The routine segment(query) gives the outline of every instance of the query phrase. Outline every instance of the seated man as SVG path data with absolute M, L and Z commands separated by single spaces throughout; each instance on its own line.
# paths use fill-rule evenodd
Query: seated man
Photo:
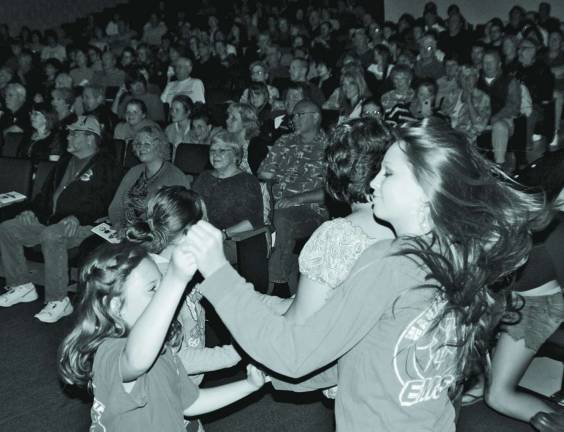
M 22 85 L 18 83 L 11 83 L 6 86 L 5 97 L 5 110 L 0 116 L 0 130 L 3 134 L 14 133 L 22 133 L 31 129 L 29 112 L 26 103 L 26 88 Z
M 327 143 L 327 136 L 321 128 L 321 112 L 319 107 L 311 101 L 302 100 L 293 108 L 292 115 L 296 132 L 280 137 L 272 147 L 267 157 L 260 166 L 258 173 L 259 178 L 273 183 L 274 209 L 274 224 L 276 231 L 275 246 L 269 262 L 269 278 L 271 283 L 288 283 L 292 293 L 296 293 L 298 272 L 297 267 L 297 256 L 294 252 L 296 240 L 308 237 L 327 217 L 327 212 L 324 206 L 324 153 Z
M 490 122 L 492 133 L 492 143 L 494 159 L 497 164 L 504 165 L 509 168 L 505 163 L 508 141 L 513 132 L 513 121 L 519 114 L 521 102 L 521 92 L 519 82 L 511 76 L 507 75 L 502 72 L 502 62 L 498 50 L 488 50 L 483 57 L 483 61 L 482 74 L 478 82 L 478 89 L 489 95 L 491 107 L 491 118 Z
M 161 101 L 166 104 L 170 105 L 173 99 L 176 95 L 183 94 L 189 96 L 194 103 L 198 102 L 205 103 L 205 91 L 203 83 L 200 79 L 192 78 L 191 75 L 193 65 L 191 60 L 181 56 L 176 62 L 174 66 L 174 72 L 176 77 L 176 81 L 171 81 L 171 76 L 168 76 L 167 84 L 161 95 Z
M 101 127 L 103 141 L 110 140 L 113 136 L 114 130 L 119 122 L 118 118 L 105 103 L 105 92 L 100 86 L 88 85 L 83 88 L 82 98 L 84 111 L 85 115 L 95 116 Z
M 38 296 L 35 288 L 29 279 L 29 273 L 23 251 L 24 246 L 41 245 L 45 264 L 45 299 L 46 305 L 35 317 L 44 322 L 52 323 L 73 312 L 73 308 L 67 295 L 68 275 L 68 257 L 67 250 L 80 245 L 82 241 L 91 235 L 90 229 L 96 220 L 104 216 L 119 181 L 120 170 L 114 160 L 107 154 L 99 151 L 101 140 L 101 128 L 99 123 L 93 116 L 84 116 L 69 127 L 67 154 L 61 158 L 51 171 L 40 193 L 30 204 L 29 210 L 25 210 L 13 219 L 0 223 L 0 253 L 5 274 L 8 291 L 0 297 L 0 306 L 8 307 L 18 303 L 35 301 Z

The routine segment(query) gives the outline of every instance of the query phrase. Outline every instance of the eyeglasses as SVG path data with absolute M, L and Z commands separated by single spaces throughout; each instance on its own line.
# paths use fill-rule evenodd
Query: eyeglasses
M 315 114 L 318 112 L 297 112 L 292 114 L 292 118 L 300 118 L 308 114 Z
M 210 149 L 209 153 L 212 155 L 222 155 L 229 152 L 233 152 L 235 150 L 231 148 L 223 148 L 221 149 Z

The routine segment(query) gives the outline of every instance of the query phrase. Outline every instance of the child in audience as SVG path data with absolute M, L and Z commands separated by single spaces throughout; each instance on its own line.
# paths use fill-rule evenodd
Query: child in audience
M 173 318 L 186 286 L 196 271 L 195 263 L 187 251 L 185 240 L 181 238 L 171 254 L 171 263 L 164 278 L 144 248 L 126 242 L 116 245 L 105 245 L 96 252 L 81 269 L 80 282 L 84 293 L 76 326 L 63 342 L 59 356 L 60 373 L 65 383 L 88 387 L 93 392 L 94 400 L 91 411 L 92 420 L 91 431 L 186 431 L 186 416 L 195 416 L 221 408 L 258 390 L 266 382 L 263 373 L 249 365 L 247 379 L 215 388 L 199 390 L 189 379 L 185 370 L 177 355 L 182 330 Z M 191 430 L 197 430 L 197 423 L 193 423 Z

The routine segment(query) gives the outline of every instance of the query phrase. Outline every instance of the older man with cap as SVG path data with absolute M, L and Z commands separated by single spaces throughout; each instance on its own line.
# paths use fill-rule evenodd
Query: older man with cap
M 52 169 L 41 191 L 29 204 L 29 208 L 14 218 L 0 224 L 0 252 L 7 285 L 7 292 L 0 296 L 0 307 L 8 307 L 18 303 L 35 301 L 38 297 L 37 291 L 29 278 L 29 273 L 23 251 L 24 246 L 41 246 L 45 263 L 45 306 L 35 317 L 44 322 L 52 323 L 73 312 L 73 308 L 67 295 L 68 275 L 68 249 L 76 247 L 91 234 L 90 230 L 95 221 L 106 214 L 107 208 L 117 186 L 121 171 L 112 157 L 100 150 L 102 131 L 99 123 L 94 116 L 82 116 L 69 127 L 67 152 Z

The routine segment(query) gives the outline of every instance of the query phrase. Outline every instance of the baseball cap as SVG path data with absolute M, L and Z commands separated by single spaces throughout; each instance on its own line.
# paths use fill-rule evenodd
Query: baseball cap
M 67 129 L 71 131 L 83 131 L 92 133 L 97 135 L 101 137 L 101 125 L 95 117 L 91 116 L 79 116 L 76 122 L 68 126 Z

